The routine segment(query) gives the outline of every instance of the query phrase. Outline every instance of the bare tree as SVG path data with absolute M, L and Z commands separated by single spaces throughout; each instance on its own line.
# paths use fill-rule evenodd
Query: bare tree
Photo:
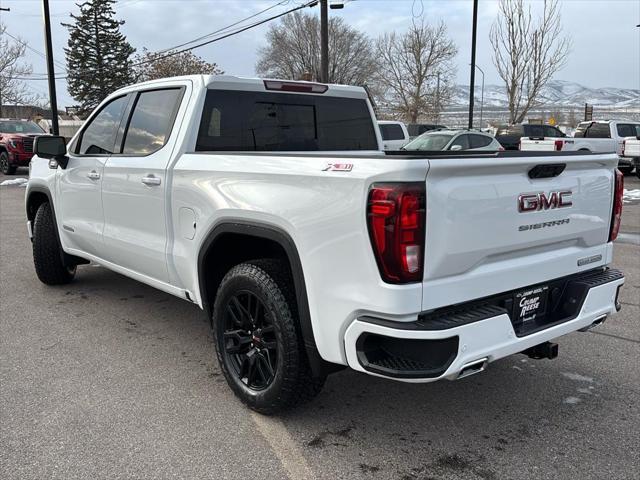
M 174 54 L 170 51 L 159 53 L 149 52 L 145 47 L 142 54 L 135 57 L 133 62 L 134 66 L 136 81 L 144 81 L 175 76 L 197 74 L 206 74 L 217 75 L 225 73 L 215 63 L 209 63 L 200 57 L 190 51 Z
M 491 27 L 490 38 L 494 53 L 493 62 L 506 87 L 510 114 L 509 123 L 521 123 L 530 109 L 539 105 L 538 99 L 542 90 L 555 73 L 564 66 L 568 54 L 571 48 L 571 42 L 569 38 L 562 35 L 561 19 L 558 0 L 544 0 L 542 14 L 536 20 L 532 15 L 531 8 L 525 8 L 523 0 L 500 0 L 500 15 Z
M 320 23 L 317 16 L 297 12 L 282 18 L 278 24 L 272 25 L 267 33 L 268 46 L 259 49 L 259 59 L 256 65 L 256 70 L 259 75 L 273 78 L 292 79 L 301 79 L 311 74 L 312 79 L 320 79 Z M 349 26 L 339 16 L 329 19 L 329 83 L 364 85 L 370 83 L 376 71 L 377 63 L 373 53 L 372 42 L 365 34 Z
M 3 102 L 15 105 L 26 105 L 35 103 L 39 98 L 30 91 L 24 79 L 32 73 L 32 67 L 22 60 L 25 54 L 26 48 L 26 42 L 19 39 L 14 40 L 4 33 L 6 28 L 4 24 L 0 24 L 0 111 Z
M 399 35 L 394 32 L 386 34 L 379 38 L 376 45 L 376 51 L 380 64 L 376 80 L 382 96 L 381 104 L 385 105 L 393 112 L 412 123 L 416 123 L 420 117 L 427 116 L 437 120 L 444 105 L 448 103 L 453 92 L 453 78 L 455 71 L 453 60 L 457 53 L 457 46 L 448 38 L 446 26 L 442 23 L 437 26 L 432 26 L 423 22 L 413 24 L 406 33 Z

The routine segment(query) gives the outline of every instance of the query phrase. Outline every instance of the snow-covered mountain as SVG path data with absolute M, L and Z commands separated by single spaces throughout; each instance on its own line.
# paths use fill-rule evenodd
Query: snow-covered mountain
M 579 107 L 587 103 L 597 106 L 616 108 L 640 108 L 640 90 L 634 89 L 606 88 L 589 88 L 574 82 L 558 80 L 551 80 L 542 92 L 541 101 L 545 106 L 566 107 Z M 490 107 L 504 108 L 508 107 L 506 92 L 503 85 L 485 85 L 484 94 L 484 102 L 485 108 Z M 465 85 L 457 85 L 452 101 L 453 105 L 468 105 L 469 87 Z M 477 85 L 475 91 L 477 101 L 481 98 L 481 86 Z

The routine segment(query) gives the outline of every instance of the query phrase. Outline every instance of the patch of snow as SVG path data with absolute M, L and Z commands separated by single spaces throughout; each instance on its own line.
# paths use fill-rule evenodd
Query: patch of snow
M 26 186 L 28 180 L 29 179 L 20 177 L 18 178 L 6 180 L 0 183 L 0 186 L 9 186 L 11 185 Z
M 592 391 L 593 387 L 588 387 L 590 388 L 578 388 L 577 390 L 579 393 L 591 395 L 593 393 Z
M 581 398 L 571 396 L 566 398 L 563 401 L 563 403 L 568 404 L 576 404 L 581 402 Z
M 632 190 L 624 189 L 623 194 L 623 202 L 628 202 L 640 200 L 640 189 L 636 189 Z
M 584 376 L 579 374 L 568 372 L 563 372 L 562 375 L 571 380 L 576 381 L 592 383 L 594 381 L 593 378 Z

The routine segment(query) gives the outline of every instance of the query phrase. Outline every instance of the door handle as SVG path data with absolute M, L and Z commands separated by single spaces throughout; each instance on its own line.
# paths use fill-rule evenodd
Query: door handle
M 150 186 L 157 186 L 161 184 L 161 179 L 157 177 L 156 177 L 152 174 L 142 178 L 141 181 L 144 184 Z
M 96 180 L 100 179 L 100 173 L 99 173 L 94 170 L 91 170 L 87 175 L 88 178 L 92 180 Z

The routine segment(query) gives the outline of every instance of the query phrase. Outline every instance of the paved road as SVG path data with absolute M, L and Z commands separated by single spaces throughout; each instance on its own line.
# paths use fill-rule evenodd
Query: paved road
M 0 186 L 0 479 L 172 478 L 359 479 L 640 479 L 640 369 L 640 247 L 629 242 L 616 245 L 615 264 L 627 273 L 622 313 L 592 333 L 575 333 L 560 340 L 560 356 L 556 360 L 533 361 L 517 355 L 492 364 L 486 372 L 460 381 L 421 385 L 405 385 L 344 371 L 329 378 L 322 394 L 313 403 L 274 420 L 250 413 L 236 401 L 224 382 L 213 357 L 211 336 L 198 308 L 99 267 L 82 267 L 75 283 L 54 289 L 38 283 L 33 270 L 22 205 L 24 188 Z M 622 231 L 640 234 L 640 205 L 626 205 Z M 628 188 L 640 188 L 640 182 L 627 176 Z

